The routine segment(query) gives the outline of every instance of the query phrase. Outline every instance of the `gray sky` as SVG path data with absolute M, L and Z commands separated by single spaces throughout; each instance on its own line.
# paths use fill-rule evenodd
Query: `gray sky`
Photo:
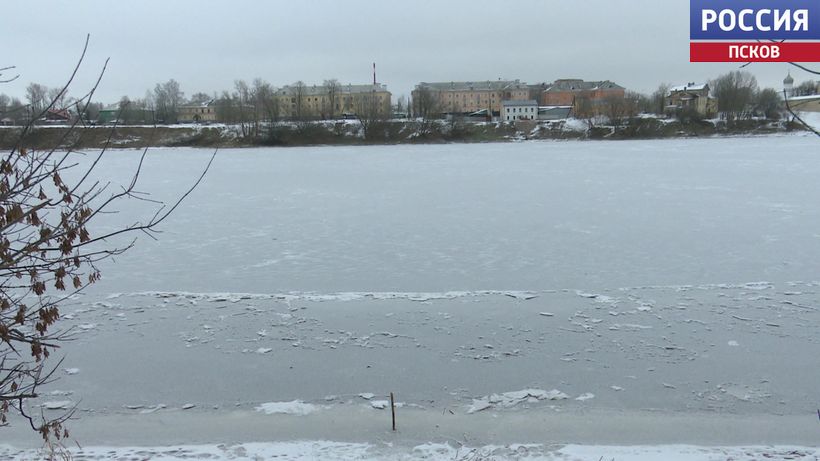
M 688 62 L 688 0 L 437 0 L 270 0 L 150 0 L 128 1 L 80 0 L 3 0 L 0 66 L 16 65 L 20 80 L 0 86 L 0 92 L 22 97 L 29 81 L 57 87 L 69 76 L 87 33 L 91 34 L 90 50 L 72 95 L 88 88 L 107 56 L 112 58 L 96 99 L 113 103 L 122 96 L 143 97 L 155 84 L 172 78 L 178 81 L 186 95 L 231 89 L 234 80 L 262 78 L 278 86 L 301 80 L 312 85 L 334 77 L 345 83 L 365 83 L 371 80 L 371 64 L 377 62 L 379 79 L 396 97 L 407 94 L 418 81 L 518 79 L 531 83 L 574 77 L 592 80 L 610 79 L 632 90 L 650 92 L 662 82 L 674 84 L 705 80 L 739 67 L 733 64 L 692 64 Z M 763 86 L 780 87 L 789 68 L 787 64 L 755 64 L 748 68 Z M 809 75 L 795 71 L 796 81 L 809 80 Z

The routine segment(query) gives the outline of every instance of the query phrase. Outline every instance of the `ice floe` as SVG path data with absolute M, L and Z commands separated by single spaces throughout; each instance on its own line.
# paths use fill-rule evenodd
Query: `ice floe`
M 473 400 L 472 404 L 467 409 L 467 413 L 470 414 L 482 411 L 491 408 L 511 408 L 523 402 L 534 403 L 540 401 L 552 401 L 569 399 L 568 395 L 558 390 L 547 391 L 539 389 L 527 389 L 524 390 L 492 395 Z
M 306 403 L 300 400 L 294 400 L 296 401 L 284 402 L 272 402 L 264 403 L 256 407 L 255 410 L 269 415 L 276 414 L 303 416 L 319 411 L 320 407 L 316 405 Z

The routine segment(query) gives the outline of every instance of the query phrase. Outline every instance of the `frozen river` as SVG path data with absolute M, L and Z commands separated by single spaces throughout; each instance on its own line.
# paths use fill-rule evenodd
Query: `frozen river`
M 540 434 L 514 415 L 569 418 L 552 435 L 566 441 L 628 443 L 813 443 L 820 376 L 820 274 L 820 156 L 816 138 L 788 137 L 623 142 L 540 142 L 502 144 L 222 150 L 203 184 L 165 224 L 157 242 L 142 238 L 135 249 L 103 267 L 104 280 L 63 309 L 65 324 L 77 327 L 77 340 L 65 346 L 65 372 L 42 401 L 78 403 L 87 438 L 99 433 L 103 443 L 145 443 L 208 440 L 203 427 L 120 435 L 103 421 L 135 421 L 196 415 L 199 421 L 239 414 L 256 423 L 269 416 L 254 410 L 264 403 L 302 401 L 278 407 L 281 438 L 335 438 L 372 439 L 370 432 L 329 428 L 326 417 L 370 424 L 360 412 L 372 412 L 392 390 L 420 427 L 430 414 L 458 417 L 455 433 L 474 427 L 481 443 L 509 440 L 491 419 L 500 416 L 510 428 L 530 427 L 526 442 Z M 207 161 L 210 150 L 162 149 L 150 153 L 141 189 L 167 200 L 183 191 Z M 135 151 L 116 151 L 108 156 L 100 171 L 123 182 L 139 157 Z M 631 422 L 647 430 L 622 432 L 583 420 L 596 412 L 641 416 Z M 703 414 L 728 419 L 735 427 L 719 434 L 703 422 Z M 697 416 L 681 429 L 646 418 Z M 224 429 L 231 441 L 253 441 L 253 431 Z M 417 428 L 417 437 L 428 441 L 444 434 Z M 318 418 L 300 433 L 304 418 Z
M 595 289 L 642 285 L 704 284 L 766 280 L 780 283 L 812 277 L 820 251 L 820 207 L 816 207 L 820 173 L 816 139 L 796 137 L 599 143 L 552 143 L 233 150 L 222 150 L 207 181 L 169 223 L 159 243 L 145 241 L 106 276 L 105 290 L 127 292 L 145 290 L 271 292 L 286 291 L 423 291 L 578 288 Z M 149 159 L 144 188 L 165 199 L 187 184 L 204 163 L 208 150 L 156 150 Z M 110 156 L 104 170 L 114 176 L 131 170 L 137 155 L 131 151 Z

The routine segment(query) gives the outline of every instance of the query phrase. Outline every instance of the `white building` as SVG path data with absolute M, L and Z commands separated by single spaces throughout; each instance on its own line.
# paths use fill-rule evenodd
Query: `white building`
M 534 120 L 538 119 L 538 102 L 535 100 L 504 100 L 502 103 L 501 120 L 507 122 L 522 120 Z

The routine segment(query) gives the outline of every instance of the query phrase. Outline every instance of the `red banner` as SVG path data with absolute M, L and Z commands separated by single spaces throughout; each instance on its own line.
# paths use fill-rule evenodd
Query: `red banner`
M 785 42 L 781 43 L 761 42 L 690 42 L 690 62 L 820 62 L 820 42 Z

